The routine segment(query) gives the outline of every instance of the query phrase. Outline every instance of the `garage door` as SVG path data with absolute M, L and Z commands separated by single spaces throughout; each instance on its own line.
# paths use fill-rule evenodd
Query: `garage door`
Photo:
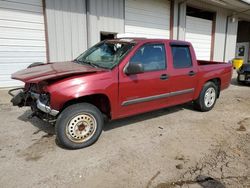
M 125 0 L 125 32 L 126 36 L 130 37 L 137 37 L 158 38 L 169 38 L 170 32 L 170 2 L 165 0 Z
M 10 75 L 14 72 L 18 70 L 23 69 L 33 62 L 44 62 L 46 59 L 45 38 L 44 21 L 42 4 L 42 0 L 18 0 L 4 1 L 0 0 L 0 87 L 7 87 L 16 86 L 21 84 L 21 82 L 15 81 L 10 79 Z
M 210 60 L 211 49 L 212 29 L 212 21 L 210 20 L 194 17 L 190 16 L 186 16 L 186 33 L 185 40 L 190 42 L 192 43 L 196 53 L 197 59 L 202 60 Z

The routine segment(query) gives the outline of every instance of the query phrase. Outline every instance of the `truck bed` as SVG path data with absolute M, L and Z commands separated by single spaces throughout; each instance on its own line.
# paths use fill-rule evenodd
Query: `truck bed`
M 218 64 L 227 64 L 224 62 L 213 61 L 201 60 L 197 60 L 198 65 L 203 66 L 201 65 L 205 65 Z
M 198 68 L 199 71 L 202 76 L 201 77 L 205 78 L 211 76 L 212 74 L 214 78 L 220 78 L 221 80 L 221 90 L 225 89 L 226 88 L 230 85 L 232 74 L 232 64 L 230 63 L 221 62 L 213 61 L 197 60 Z

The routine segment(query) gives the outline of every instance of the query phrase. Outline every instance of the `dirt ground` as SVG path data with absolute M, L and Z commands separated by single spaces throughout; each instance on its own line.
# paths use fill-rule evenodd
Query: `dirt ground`
M 238 86 L 234 77 L 229 89 L 223 91 L 215 107 L 212 111 L 205 113 L 194 111 L 191 104 L 186 104 L 112 122 L 107 124 L 99 140 L 93 146 L 79 150 L 65 150 L 56 145 L 53 126 L 46 124 L 35 118 L 29 119 L 30 110 L 26 108 L 20 109 L 4 102 L 4 92 L 1 92 L 0 118 L 1 122 L 0 135 L 0 187 L 49 187 L 122 188 L 134 187 L 145 188 L 169 188 L 182 187 L 199 188 L 250 187 L 250 86 Z

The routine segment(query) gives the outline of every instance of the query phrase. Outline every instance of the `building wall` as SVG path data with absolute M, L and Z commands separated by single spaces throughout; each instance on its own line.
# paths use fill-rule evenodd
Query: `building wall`
M 238 19 L 231 21 L 232 11 L 209 4 L 205 0 L 201 1 L 196 0 L 156 0 L 158 1 L 142 0 L 24 0 L 2 1 L 0 5 L 0 87 L 7 85 L 18 85 L 10 79 L 10 74 L 18 70 L 25 68 L 29 63 L 40 61 L 46 62 L 46 54 L 49 61 L 64 61 L 71 60 L 75 58 L 89 47 L 100 41 L 100 32 L 115 33 L 125 33 L 125 13 L 135 8 L 134 5 L 125 7 L 126 2 L 141 3 L 143 6 L 138 5 L 140 12 L 134 10 L 132 18 L 137 16 L 140 17 L 139 23 L 142 24 L 143 16 L 148 21 L 152 22 L 157 19 L 149 20 L 153 17 L 159 17 L 164 22 L 163 26 L 167 31 L 166 39 L 169 35 L 169 31 L 170 19 L 169 20 L 170 11 L 166 10 L 167 15 L 161 14 L 160 16 L 154 13 L 163 8 L 169 7 L 171 1 L 174 3 L 173 22 L 173 39 L 185 40 L 186 32 L 186 9 L 187 5 L 206 10 L 215 12 L 216 16 L 213 51 L 213 60 L 218 61 L 227 61 L 232 59 L 235 55 L 238 21 Z M 245 23 L 240 29 L 239 36 L 245 36 L 248 41 L 249 33 Z M 250 17 L 246 14 L 238 12 L 239 20 L 243 20 L 250 21 Z M 157 28 L 154 23 L 149 26 L 154 30 Z M 146 8 L 150 11 L 145 10 L 145 2 L 151 5 Z M 246 39 L 238 37 L 239 42 Z M 44 21 L 44 12 L 43 8 L 45 8 L 45 24 Z M 159 2 L 164 4 L 159 6 Z M 46 50 L 49 52 L 47 55 Z
M 179 2 L 177 1 L 178 5 L 177 3 L 177 11 L 176 9 L 178 17 L 176 18 L 177 20 L 177 38 L 175 39 L 181 40 L 185 40 L 186 24 L 186 8 L 187 4 L 186 1 L 179 1 Z
M 124 0 L 87 0 L 87 10 L 88 40 L 88 45 L 89 47 L 95 44 L 100 41 L 100 32 L 117 33 L 124 33 Z
M 227 17 L 227 12 L 223 10 L 217 10 L 216 15 L 215 33 L 214 44 L 214 57 L 213 57 L 215 61 L 224 61 L 225 55 L 224 56 L 225 50 L 224 52 L 225 48 L 226 33 Z M 237 44 L 232 44 L 235 45 Z
M 125 23 L 124 19 L 125 0 L 73 0 L 69 1 L 65 0 L 46 0 L 46 8 L 48 31 L 49 51 L 50 61 L 70 60 L 74 58 L 89 47 L 100 41 L 100 32 L 115 33 L 124 33 Z M 173 39 L 185 40 L 186 24 L 186 5 L 215 12 L 216 12 L 215 34 L 214 35 L 213 60 L 218 61 L 227 61 L 233 58 L 236 45 L 237 27 L 237 20 L 233 23 L 229 20 L 227 23 L 228 16 L 232 14 L 230 11 L 209 4 L 204 1 L 190 0 L 189 1 L 175 0 L 174 5 Z
M 48 35 L 49 53 L 49 57 L 50 61 L 64 61 L 71 60 L 75 58 L 89 47 L 95 44 L 100 41 L 100 32 L 124 33 L 124 4 L 123 0 L 76 0 L 46 0 L 46 11 L 47 25 Z
M 234 58 L 235 51 L 236 45 L 237 29 L 237 25 L 238 21 L 237 18 L 233 24 L 230 20 L 227 22 L 228 17 L 233 14 L 232 12 L 222 8 L 215 6 L 209 4 L 204 1 L 191 0 L 187 1 L 175 0 L 174 3 L 174 22 L 173 33 L 174 39 L 185 40 L 186 24 L 186 7 L 187 5 L 206 10 L 216 12 L 214 43 L 214 49 L 213 47 L 214 52 L 213 59 L 215 61 L 228 61 Z
M 177 1 L 174 1 L 173 5 L 172 9 L 173 8 L 172 12 L 173 18 L 173 29 L 172 27 L 173 31 L 173 39 L 177 39 L 178 37 L 178 13 L 179 15 L 178 10 L 179 10 L 178 7 L 179 0 L 175 0 Z
M 235 20 L 235 22 L 231 22 L 230 19 L 230 18 L 228 18 L 228 22 L 227 33 L 228 33 L 226 37 L 225 46 L 225 59 L 223 60 L 227 61 L 232 60 L 234 58 L 235 58 L 236 45 L 237 37 L 238 19 Z
M 46 0 L 46 9 L 47 29 L 48 35 L 49 53 L 49 57 L 50 61 L 64 61 L 71 60 L 77 57 L 81 53 L 87 49 L 87 36 L 86 13 L 86 4 L 85 0 Z

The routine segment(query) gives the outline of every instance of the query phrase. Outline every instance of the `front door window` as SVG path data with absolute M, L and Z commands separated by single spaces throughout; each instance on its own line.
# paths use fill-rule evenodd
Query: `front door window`
M 166 69 L 166 64 L 165 49 L 164 44 L 146 44 L 137 50 L 134 56 L 131 58 L 130 63 L 140 63 L 143 65 L 144 69 L 145 72 L 149 71 L 153 71 L 162 70 Z

